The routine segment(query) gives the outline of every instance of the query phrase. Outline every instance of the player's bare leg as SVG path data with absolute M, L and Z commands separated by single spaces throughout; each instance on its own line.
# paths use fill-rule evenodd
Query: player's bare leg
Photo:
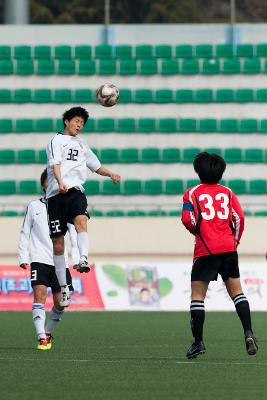
M 253 333 L 251 321 L 251 317 L 249 304 L 247 299 L 243 292 L 239 276 L 238 278 L 228 278 L 225 282 L 226 287 L 229 295 L 232 299 L 234 303 L 237 313 L 241 321 L 244 331 L 246 348 L 249 355 L 256 355 L 258 348 L 257 341 Z
M 32 315 L 38 341 L 37 350 L 49 350 L 50 348 L 48 344 L 45 332 L 45 306 L 47 287 L 44 285 L 34 285 L 33 290 L 34 300 L 32 306 Z
M 86 215 L 79 215 L 74 218 L 73 222 L 77 233 L 77 243 L 80 255 L 80 260 L 77 266 L 77 271 L 81 273 L 86 272 L 86 273 L 90 271 L 90 268 L 88 264 L 89 243 L 88 239 L 87 226 L 88 219 Z
M 64 307 L 60 307 L 61 296 L 61 292 L 55 292 L 57 293 L 53 293 L 53 302 L 54 304 L 50 312 L 49 317 L 49 318 L 45 327 L 46 337 L 49 346 L 52 347 L 52 334 L 55 328 L 61 320 L 62 315 L 63 317 L 64 311 Z
M 66 262 L 64 252 L 64 236 L 62 235 L 51 239 L 53 243 L 53 256 L 55 268 L 55 272 L 60 286 L 61 288 L 61 295 L 60 306 L 63 307 L 68 307 L 70 302 L 70 296 L 69 289 L 67 285 L 66 276 Z

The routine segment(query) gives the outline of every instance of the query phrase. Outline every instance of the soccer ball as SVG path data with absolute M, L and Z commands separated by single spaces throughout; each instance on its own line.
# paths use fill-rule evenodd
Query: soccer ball
M 106 83 L 105 83 L 98 88 L 96 92 L 96 98 L 97 100 L 102 106 L 107 107 L 111 107 L 115 105 L 118 102 L 119 98 L 119 90 L 114 84 Z

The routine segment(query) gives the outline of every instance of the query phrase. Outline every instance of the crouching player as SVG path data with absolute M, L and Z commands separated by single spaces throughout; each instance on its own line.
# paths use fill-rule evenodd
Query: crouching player
M 203 338 L 203 328 L 205 317 L 204 301 L 210 281 L 215 281 L 220 273 L 229 295 L 232 299 L 244 330 L 246 350 L 249 355 L 255 355 L 258 348 L 252 329 L 249 303 L 242 290 L 239 271 L 237 248 L 244 229 L 244 215 L 236 195 L 227 187 L 217 184 L 221 179 L 226 167 L 225 161 L 218 155 L 202 152 L 197 155 L 193 163 L 195 172 L 199 175 L 201 183 L 185 192 L 183 199 L 182 223 L 195 237 L 194 259 L 191 275 L 191 326 L 194 342 L 186 354 L 188 359 L 194 358 L 200 354 L 206 353 Z
M 26 269 L 30 261 L 31 264 L 31 284 L 33 288 L 33 294 L 34 298 L 32 306 L 32 316 L 38 340 L 37 350 L 47 350 L 51 349 L 52 343 L 52 333 L 55 327 L 61 319 L 64 312 L 64 308 L 60 306 L 61 292 L 59 284 L 55 273 L 55 269 L 53 261 L 53 247 L 52 242 L 49 236 L 49 229 L 47 219 L 46 201 L 44 196 L 43 198 L 30 202 L 27 208 L 20 236 L 19 245 L 19 264 L 21 268 Z M 74 226 L 68 225 L 72 247 L 72 256 L 74 264 L 79 261 L 79 254 L 77 246 L 77 235 Z M 45 307 L 47 287 L 51 287 L 53 295 L 53 307 L 51 310 L 48 321 L 45 326 Z M 41 185 L 45 191 L 47 187 L 47 170 L 44 170 L 41 176 Z M 67 267 L 66 272 L 67 282 L 70 290 L 73 290 L 71 275 Z M 67 261 L 67 252 L 65 252 L 65 257 Z

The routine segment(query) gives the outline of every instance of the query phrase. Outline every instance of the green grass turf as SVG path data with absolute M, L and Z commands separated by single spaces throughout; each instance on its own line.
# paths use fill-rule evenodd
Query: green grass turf
M 195 360 L 187 361 L 184 355 L 191 342 L 188 313 L 138 312 L 101 312 L 67 313 L 55 333 L 54 347 L 51 351 L 37 352 L 30 313 L 1 312 L 0 317 L 0 395 L 2 400 L 71 400 L 137 400 L 169 400 L 174 399 L 193 400 L 258 400 L 267 398 L 267 382 L 266 337 L 267 313 L 253 313 L 254 329 L 259 339 L 260 352 L 254 357 L 246 355 L 241 326 L 235 313 L 206 313 L 205 331 L 206 354 Z

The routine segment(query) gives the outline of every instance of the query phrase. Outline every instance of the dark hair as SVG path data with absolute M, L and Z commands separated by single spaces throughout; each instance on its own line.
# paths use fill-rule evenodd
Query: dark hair
M 213 184 L 218 183 L 221 179 L 226 168 L 226 164 L 224 160 L 221 156 L 215 154 L 211 154 L 207 152 L 202 152 L 197 154 L 194 160 L 193 164 L 195 172 L 197 173 L 202 183 Z
M 62 119 L 65 128 L 65 120 L 66 120 L 70 121 L 72 118 L 77 117 L 82 117 L 84 121 L 84 125 L 85 125 L 89 117 L 89 115 L 87 111 L 84 108 L 80 107 L 74 107 L 64 112 Z
M 47 169 L 47 167 L 42 173 L 40 179 L 40 183 L 42 187 L 43 188 L 45 180 L 48 178 Z

